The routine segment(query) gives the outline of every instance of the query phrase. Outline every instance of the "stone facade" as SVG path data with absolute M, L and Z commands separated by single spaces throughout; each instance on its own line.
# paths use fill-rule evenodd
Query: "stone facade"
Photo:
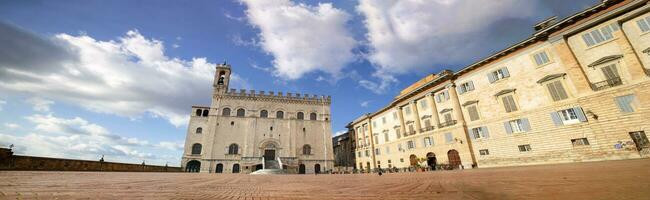
M 356 168 L 355 161 L 355 151 L 354 153 L 355 145 L 354 138 L 355 138 L 353 129 L 348 125 L 348 131 L 340 135 L 333 137 L 332 141 L 333 145 L 334 155 L 335 162 L 334 160 L 335 171 L 340 172 L 352 172 Z
M 306 173 L 323 172 L 333 168 L 332 137 L 330 118 L 330 97 L 310 95 L 274 93 L 270 93 L 230 89 L 228 87 L 231 70 L 230 65 L 224 64 L 217 65 L 211 106 L 192 106 L 192 114 L 188 127 L 184 152 L 182 159 L 182 167 L 187 171 L 199 171 L 205 173 L 248 173 L 264 168 L 285 168 L 289 173 Z
M 650 26 L 650 6 L 647 0 L 608 0 L 559 21 L 552 18 L 537 25 L 533 36 L 457 72 L 446 71 L 428 76 L 403 90 L 389 105 L 374 113 L 365 115 L 351 122 L 357 132 L 357 166 L 366 169 L 436 165 L 451 168 L 491 167 L 639 158 L 649 156 L 649 146 L 646 134 L 650 131 L 650 123 L 646 122 L 650 114 Z

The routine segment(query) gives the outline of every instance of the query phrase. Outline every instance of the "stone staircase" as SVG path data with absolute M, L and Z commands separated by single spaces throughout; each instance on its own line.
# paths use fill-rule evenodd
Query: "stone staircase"
M 277 174 L 284 174 L 284 170 L 281 168 L 280 163 L 279 161 L 275 160 L 265 160 L 264 163 L 265 169 L 258 170 L 254 172 L 250 173 L 253 175 L 258 175 Z

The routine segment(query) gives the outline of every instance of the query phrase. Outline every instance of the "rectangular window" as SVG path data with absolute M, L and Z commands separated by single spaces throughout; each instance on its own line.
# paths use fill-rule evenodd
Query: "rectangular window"
M 508 69 L 505 67 L 496 70 L 488 74 L 488 78 L 490 83 L 494 83 L 495 82 L 502 79 L 507 78 L 510 76 Z
M 414 127 L 413 123 L 412 123 L 408 125 L 408 135 L 411 135 L 415 133 Z
M 509 113 L 510 112 L 516 111 L 518 110 L 515 102 L 514 99 L 513 95 L 506 95 L 508 96 L 503 96 L 502 99 L 505 109 L 505 111 Z
M 453 141 L 453 137 L 452 133 L 445 133 L 445 137 L 446 143 L 452 143 Z
M 410 115 L 411 113 L 411 111 L 410 106 L 406 106 L 404 109 L 404 111 L 406 115 Z
M 373 127 L 377 127 L 377 125 L 376 121 L 373 121 L 372 124 Z
M 375 155 L 380 155 L 380 150 L 381 149 L 377 148 L 375 150 Z
M 369 138 L 369 136 L 365 136 L 364 140 L 364 144 L 366 145 L 370 145 Z
M 576 139 L 571 139 L 572 144 L 574 147 L 577 146 L 584 146 L 589 145 L 589 143 L 587 139 L 588 138 L 580 138 Z
M 445 120 L 445 122 L 451 122 L 453 120 L 451 112 L 448 112 L 443 115 Z
M 388 160 L 389 165 L 391 162 L 391 160 Z
M 563 122 L 563 124 L 570 124 L 579 122 L 579 120 L 577 114 L 574 109 L 565 109 L 567 110 L 562 110 L 558 112 Z
M 615 97 L 615 100 L 621 112 L 628 113 L 634 112 L 635 110 L 633 105 L 637 105 L 635 103 L 635 95 L 627 95 L 623 96 Z
M 472 106 L 468 106 L 467 109 L 469 115 L 470 121 L 475 121 L 480 119 L 478 111 L 476 106 L 474 105 L 470 105 Z
M 480 128 L 474 128 L 472 129 L 471 130 L 472 138 L 479 139 L 480 139 L 482 134 L 481 134 L 482 132 Z
M 386 117 L 384 117 L 386 116 L 382 117 L 382 124 L 386 124 Z
M 384 131 L 384 134 L 385 142 L 389 142 L 389 132 L 388 131 Z
M 482 127 L 473 128 L 469 130 L 471 139 L 475 140 L 476 139 L 481 139 L 481 138 L 485 139 L 489 137 L 488 131 L 487 127 L 484 126 Z
M 554 81 L 547 84 L 547 88 L 550 94 L 553 101 L 558 101 L 563 100 L 568 98 L 568 96 L 564 88 L 563 87 L 562 82 L 559 80 L 555 81 Z
M 430 119 L 425 119 L 424 122 L 425 128 L 431 128 L 432 126 L 431 127 L 431 123 Z
M 542 51 L 533 55 L 533 57 L 537 66 L 541 66 L 546 64 L 550 62 L 550 60 L 546 52 L 547 51 Z
M 358 157 L 362 157 L 362 154 L 360 150 L 358 153 Z
M 426 109 L 428 105 L 427 104 L 426 100 L 421 100 L 420 102 L 420 106 L 422 109 Z
M 650 31 L 650 16 L 647 17 L 636 21 L 636 22 L 638 26 L 641 31 L 642 32 L 646 32 Z
M 480 155 L 489 155 L 489 150 L 487 149 L 483 149 L 479 150 Z
M 447 100 L 449 100 L 450 97 L 448 91 L 446 90 L 441 92 L 436 95 L 436 101 L 439 103 L 443 102 Z
M 518 147 L 520 152 L 525 152 L 532 151 L 531 146 L 528 144 L 524 145 L 519 145 Z
M 398 119 L 398 115 L 397 112 L 393 112 L 392 116 L 393 114 L 393 120 L 397 120 Z
M 400 128 L 399 127 L 395 129 L 396 137 L 397 139 L 401 138 Z
M 370 154 L 369 155 L 369 150 L 365 150 L 365 155 L 367 158 Z
M 429 137 L 425 137 L 424 140 L 424 146 L 427 147 L 432 146 L 433 144 L 432 139 Z
M 458 92 L 459 94 L 463 94 L 470 91 L 474 90 L 474 86 L 472 81 L 467 81 L 469 82 L 466 82 L 462 84 L 458 87 Z
M 551 113 L 551 117 L 555 125 L 558 126 L 572 124 L 583 122 L 587 122 L 588 120 L 581 107 L 573 107 L 575 108 L 571 108 L 554 112 Z
M 591 32 L 583 34 L 582 36 L 583 40 L 588 47 L 590 47 L 603 42 L 609 40 L 613 38 L 613 32 L 620 30 L 620 27 L 615 23 L 602 27 L 599 29 L 592 30 Z M 639 24 L 638 20 L 636 24 Z
M 386 154 L 390 154 L 390 150 L 389 146 L 386 146 L 385 148 L 385 152 Z M 390 160 L 387 162 L 390 163 Z
M 379 134 L 378 133 L 374 133 L 373 136 L 374 136 L 373 140 L 374 138 L 374 144 L 378 144 L 379 140 Z
M 410 149 L 414 149 L 415 147 L 415 143 L 412 141 L 408 141 L 407 144 L 407 148 Z
M 517 120 L 513 120 L 509 122 L 510 124 L 511 129 L 513 133 L 520 133 L 525 131 L 524 126 L 522 122 L 522 120 L 518 119 Z
M 403 150 L 402 145 L 400 142 L 397 146 L 398 147 L 398 151 L 402 151 Z
M 615 64 L 613 64 L 602 68 L 601 69 L 606 80 L 610 80 L 615 79 L 620 77 L 618 73 L 617 68 Z

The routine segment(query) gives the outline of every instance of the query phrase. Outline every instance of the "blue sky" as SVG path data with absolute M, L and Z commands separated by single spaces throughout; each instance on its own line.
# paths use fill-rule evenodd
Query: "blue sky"
M 403 88 L 429 74 L 445 69 L 458 70 L 464 66 L 529 36 L 535 23 L 553 15 L 565 16 L 595 4 L 598 0 L 581 0 L 566 2 L 559 0 L 488 0 L 372 1 L 368 0 L 320 1 L 255 1 L 251 0 L 189 1 L 93 1 L 20 1 L 0 0 L 0 59 L 0 146 L 15 144 L 17 153 L 45 156 L 94 159 L 106 154 L 106 160 L 179 165 L 190 105 L 209 105 L 212 76 L 214 64 L 226 60 L 234 67 L 233 88 L 315 94 L 332 96 L 332 127 L 335 132 L 343 130 L 347 123 L 364 113 L 375 111 L 388 103 Z

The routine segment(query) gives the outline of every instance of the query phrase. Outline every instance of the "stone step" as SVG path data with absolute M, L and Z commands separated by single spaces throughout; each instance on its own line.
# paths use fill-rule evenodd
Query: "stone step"
M 285 173 L 284 170 L 280 169 L 261 169 L 251 173 L 249 174 L 254 175 L 260 175 L 277 174 L 283 174 Z

